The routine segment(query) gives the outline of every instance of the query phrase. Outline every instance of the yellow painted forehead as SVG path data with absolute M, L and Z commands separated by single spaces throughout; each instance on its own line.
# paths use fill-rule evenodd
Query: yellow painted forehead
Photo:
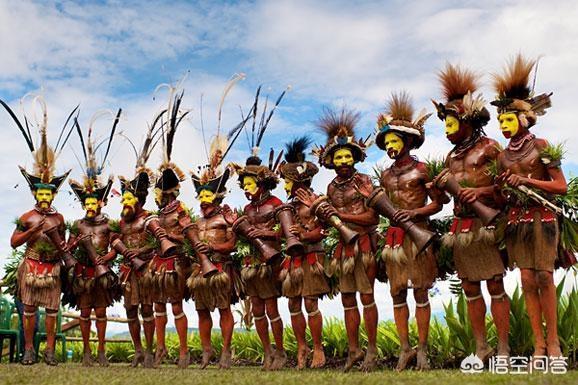
M 350 149 L 346 148 L 340 148 L 335 151 L 334 156 L 345 156 L 347 155 L 352 156 L 352 152 Z

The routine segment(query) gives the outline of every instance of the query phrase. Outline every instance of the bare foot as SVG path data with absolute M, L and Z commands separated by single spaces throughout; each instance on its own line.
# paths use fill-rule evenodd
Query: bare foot
M 94 360 L 92 356 L 91 351 L 84 351 L 83 356 L 82 362 L 82 366 L 87 367 L 92 367 L 94 362 Z
M 302 346 L 304 347 L 299 348 L 297 354 L 297 369 L 302 370 L 306 368 L 307 364 L 307 358 L 310 352 L 310 349 L 306 346 Z
M 554 342 L 556 343 L 548 344 L 547 349 L 547 353 L 549 357 L 560 357 L 563 355 L 562 354 L 559 342 L 558 341 Z
M 214 354 L 213 348 L 208 350 L 204 350 L 202 354 L 202 360 L 200 365 L 200 369 L 204 369 L 208 366 L 210 361 Z
M 418 347 L 417 351 L 416 368 L 418 370 L 423 371 L 430 370 L 430 367 L 427 355 L 427 348 L 425 347 Z
M 143 352 L 141 351 L 135 351 L 133 359 L 130 366 L 134 368 L 138 366 L 139 364 L 143 364 L 144 367 L 144 362 L 145 356 Z
M 498 343 L 497 352 L 497 356 L 504 357 L 509 357 L 510 355 L 510 348 L 508 344 L 502 344 Z
M 273 354 L 271 350 L 267 350 L 269 351 L 265 351 L 264 355 L 263 362 L 262 370 L 266 371 L 270 370 L 273 360 Z
M 273 361 L 270 367 L 270 370 L 278 370 L 284 367 L 287 361 L 287 355 L 285 351 L 283 350 L 276 350 L 274 354 L 273 355 Z
M 153 365 L 154 368 L 158 368 L 162 363 L 164 359 L 167 355 L 167 351 L 166 347 L 157 347 L 154 360 Z
M 154 358 L 154 354 L 153 356 L 152 352 L 146 351 L 144 355 L 144 359 L 143 364 L 144 368 L 153 368 Z
M 35 354 L 36 356 L 35 350 L 33 349 L 27 349 L 26 351 L 25 349 L 21 363 L 23 365 L 32 365 L 36 363 Z
M 375 348 L 368 348 L 365 355 L 365 358 L 362 364 L 361 369 L 363 372 L 370 372 L 374 370 L 376 368 L 377 364 L 377 353 Z
M 318 348 L 313 350 L 313 355 L 312 360 L 310 366 L 312 368 L 321 368 L 325 366 L 326 360 L 324 352 L 322 348 Z
M 109 362 L 106 356 L 106 352 L 104 351 L 98 351 L 98 362 L 99 366 L 103 367 L 107 367 L 109 366 Z
M 179 358 L 177 364 L 178 368 L 182 369 L 186 369 L 188 367 L 190 360 L 190 354 L 188 351 L 183 355 L 179 356 Z
M 230 349 L 225 350 L 224 348 L 221 353 L 220 360 L 218 365 L 219 369 L 227 369 L 231 368 L 232 360 L 231 356 L 232 356 Z
M 493 348 L 486 344 L 476 348 L 476 355 L 482 362 L 486 362 L 489 358 L 495 354 L 495 352 Z
M 57 366 L 58 364 L 58 362 L 55 356 L 55 354 L 54 350 L 46 350 L 44 353 L 44 360 L 47 365 L 52 366 Z
M 355 364 L 356 363 L 364 359 L 364 354 L 362 350 L 360 349 L 356 349 L 358 350 L 351 351 L 349 352 L 348 357 L 343 369 L 344 372 L 349 372 Z
M 417 354 L 416 350 L 410 348 L 410 349 L 405 350 L 401 350 L 397 365 L 396 366 L 396 371 L 401 371 L 405 369 L 411 360 L 415 358 Z

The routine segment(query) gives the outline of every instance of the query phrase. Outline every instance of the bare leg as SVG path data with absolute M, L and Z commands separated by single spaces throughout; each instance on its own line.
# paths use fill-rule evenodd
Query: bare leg
M 47 340 L 46 345 L 46 349 L 44 355 L 44 359 L 45 363 L 51 366 L 56 366 L 58 363 L 55 356 L 55 348 L 56 326 L 56 322 L 58 310 L 52 309 L 46 309 L 45 327 Z
M 301 370 L 305 368 L 307 363 L 307 357 L 309 350 L 306 341 L 306 322 L 302 310 L 302 297 L 296 297 L 292 298 L 289 298 L 289 309 L 291 316 L 292 327 L 295 335 L 298 347 L 297 358 L 297 368 Z
M 271 370 L 278 370 L 285 366 L 287 360 L 287 356 L 284 349 L 283 334 L 283 323 L 278 310 L 277 298 L 270 298 L 265 300 L 266 312 L 270 322 L 276 348 L 274 354 L 273 361 L 271 365 Z
M 155 319 L 155 329 L 157 337 L 157 347 L 154 362 L 154 366 L 158 367 L 162 362 L 167 353 L 165 338 L 165 334 L 167 321 L 166 304 L 162 303 L 154 303 Z
M 407 299 L 407 290 L 404 290 L 395 295 L 392 295 L 393 301 L 393 308 L 394 318 L 400 341 L 400 354 L 396 368 L 397 371 L 401 371 L 405 369 L 412 358 L 415 357 L 415 352 L 411 347 L 409 341 L 409 329 L 408 325 L 409 313 L 409 309 L 406 301 Z
M 527 310 L 534 337 L 534 356 L 542 356 L 546 355 L 546 344 L 544 334 L 542 327 L 542 312 L 540 299 L 539 288 L 537 283 L 535 271 L 530 269 L 521 269 L 521 278 Z
M 25 350 L 24 355 L 22 360 L 22 364 L 26 365 L 30 365 L 35 363 L 34 345 L 34 332 L 36 320 L 36 314 L 37 308 L 33 306 L 28 305 L 24 305 L 23 323 L 24 335 Z
M 141 314 L 143 321 L 143 326 L 146 345 L 146 350 L 144 358 L 144 366 L 147 368 L 153 368 L 153 346 L 155 330 L 155 320 L 152 305 L 147 305 L 141 304 Z M 139 339 L 140 341 L 140 334 Z
M 133 342 L 135 352 L 131 367 L 137 367 L 139 363 L 143 364 L 144 360 L 144 356 L 141 339 L 140 332 L 140 323 L 138 317 L 138 305 L 133 306 L 125 306 L 126 313 L 128 321 L 128 326 L 130 335 Z
M 360 315 L 357 306 L 356 293 L 342 293 L 341 295 L 342 303 L 344 307 L 345 319 L 345 323 L 348 340 L 348 358 L 344 367 L 345 372 L 349 371 L 355 363 L 363 359 L 364 355 L 359 346 L 359 335 Z
M 378 313 L 373 293 L 371 294 L 360 294 L 360 299 L 362 303 L 363 307 L 364 324 L 367 332 L 368 340 L 368 346 L 362 368 L 363 371 L 368 372 L 374 370 L 377 365 L 377 350 L 376 343 L 377 335 Z
M 97 318 L 96 323 L 98 342 L 98 361 L 99 365 L 105 367 L 109 365 L 108 361 L 106 357 L 105 343 L 106 333 L 107 319 L 106 312 L 106 308 L 100 307 L 95 309 L 95 313 Z
M 83 341 L 83 356 L 82 365 L 88 367 L 93 365 L 93 360 L 91 352 L 90 342 L 91 320 L 90 321 L 91 313 L 92 308 L 84 308 L 80 310 L 80 317 L 79 321 L 82 339 Z
M 213 324 L 211 315 L 208 310 L 197 310 L 198 315 L 199 319 L 199 330 L 202 348 L 203 348 L 202 360 L 200 368 L 203 369 L 207 367 L 212 356 L 211 337 L 211 332 Z
M 189 363 L 189 357 L 187 341 L 188 327 L 188 321 L 186 316 L 183 310 L 182 302 L 176 302 L 171 304 L 172 310 L 174 316 L 175 328 L 176 328 L 179 340 L 179 359 L 178 364 L 179 368 L 186 368 Z
M 263 369 L 265 370 L 269 370 L 273 359 L 273 354 L 269 334 L 269 323 L 265 313 L 265 301 L 257 297 L 251 297 L 252 311 L 254 319 L 255 325 L 256 330 L 262 344 L 264 352 Z
M 234 325 L 234 321 L 232 313 L 230 307 L 223 309 L 219 309 L 220 317 L 220 326 L 223 339 L 223 344 L 221 356 L 219 364 L 219 369 L 227 369 L 231 367 L 231 342 L 233 331 Z
M 416 318 L 418 330 L 418 338 L 417 359 L 416 368 L 419 370 L 429 370 L 430 368 L 427 355 L 427 344 L 429 333 L 431 310 L 429 300 L 428 289 L 414 289 L 413 293 L 416 304 Z
M 553 278 L 553 273 L 546 271 L 536 271 L 536 280 L 539 288 L 541 309 L 546 323 L 547 337 L 547 355 L 553 357 L 558 357 L 562 356 L 558 335 L 557 322 L 557 304 L 556 289 Z
M 464 280 L 463 279 L 462 284 L 466 297 L 469 316 L 473 331 L 474 337 L 476 341 L 476 354 L 483 362 L 492 355 L 492 350 L 488 345 L 486 335 L 485 321 L 486 307 L 481 291 L 480 282 L 475 282 Z
M 502 278 L 500 277 L 495 279 L 487 281 L 488 290 L 491 296 L 491 311 L 494 322 L 496 326 L 498 337 L 498 356 L 509 356 L 509 352 L 510 352 L 508 340 L 509 335 L 510 313 L 510 301 L 505 291 Z
M 321 313 L 318 308 L 318 298 L 305 298 L 305 307 L 308 314 L 308 322 L 313 342 L 313 357 L 311 363 L 311 368 L 321 368 L 325 365 L 326 361 L 322 342 L 323 320 Z

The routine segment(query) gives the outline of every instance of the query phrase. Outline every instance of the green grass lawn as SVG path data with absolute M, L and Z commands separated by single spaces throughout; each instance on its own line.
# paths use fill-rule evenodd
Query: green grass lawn
M 249 385 L 262 384 L 272 385 L 277 384 L 289 385 L 294 384 L 312 385 L 323 384 L 339 385 L 344 384 L 376 384 L 393 383 L 397 385 L 412 384 L 452 385 L 481 384 L 578 384 L 578 371 L 571 371 L 564 375 L 541 374 L 527 375 L 503 375 L 481 374 L 467 375 L 455 370 L 437 370 L 424 373 L 409 371 L 400 374 L 387 370 L 366 374 L 358 372 L 344 374 L 337 370 L 308 370 L 301 372 L 291 369 L 275 372 L 263 372 L 255 367 L 243 367 L 225 371 L 218 371 L 215 367 L 202 371 L 192 367 L 186 370 L 179 370 L 175 367 L 167 366 L 161 369 L 133 369 L 124 364 L 115 364 L 108 368 L 85 368 L 77 364 L 62 364 L 55 368 L 39 364 L 28 367 L 16 364 L 0 365 L 0 385 L 21 384 L 65 385 L 72 384 L 104 384 L 108 385 L 125 384 L 145 385 L 150 384 L 169 384 L 173 385 L 196 384 L 208 384 L 212 385 L 225 384 L 245 384 Z

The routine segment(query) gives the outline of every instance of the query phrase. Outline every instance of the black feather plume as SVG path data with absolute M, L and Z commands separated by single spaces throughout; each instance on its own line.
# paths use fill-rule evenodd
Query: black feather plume
M 29 149 L 32 152 L 34 152 L 34 145 L 31 137 L 25 130 L 21 123 L 12 110 L 4 101 L 0 99 L 0 103 L 6 110 L 12 118 L 18 127 L 25 139 Z
M 285 157 L 285 161 L 289 163 L 303 162 L 305 159 L 305 151 L 312 142 L 311 138 L 307 136 L 303 136 L 295 139 L 287 144 L 286 145 Z

